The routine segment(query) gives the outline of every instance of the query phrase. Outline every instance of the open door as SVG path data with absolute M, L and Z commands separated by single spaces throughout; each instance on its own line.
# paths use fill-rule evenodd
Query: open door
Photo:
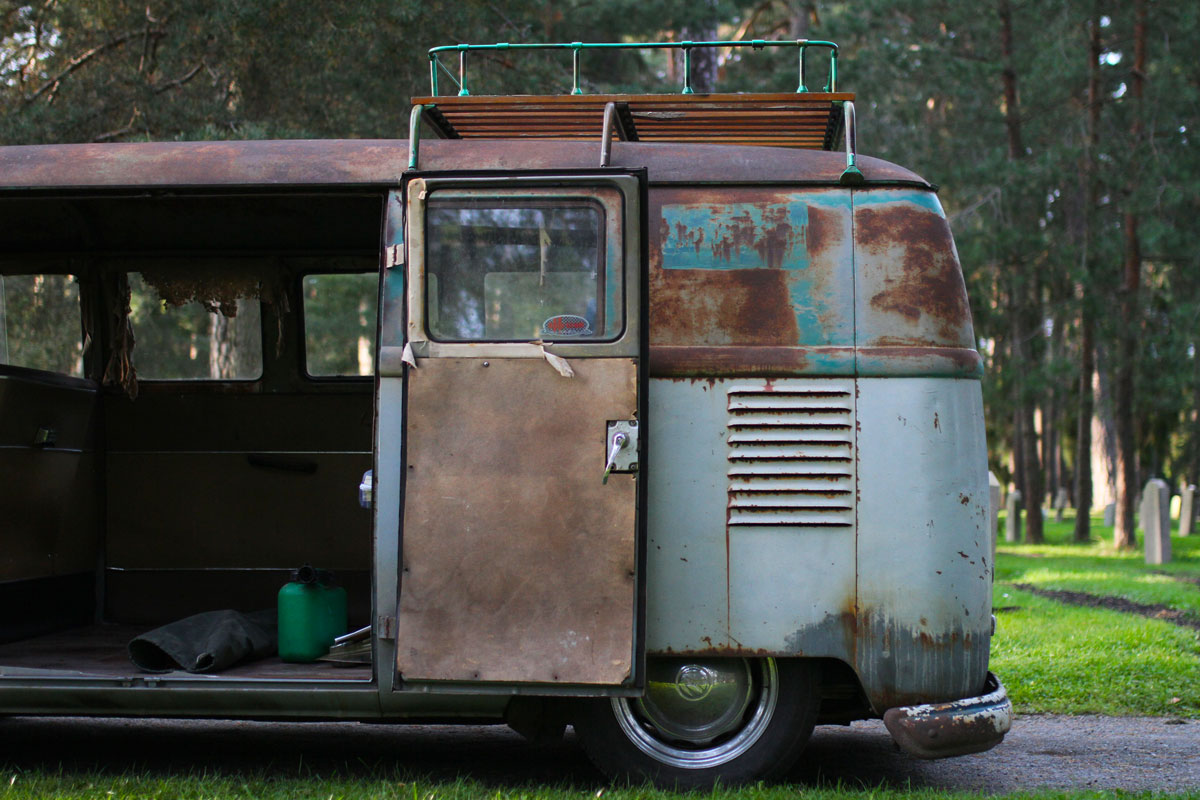
M 412 176 L 405 183 L 408 301 L 401 548 L 396 645 L 401 683 L 450 682 L 482 690 L 532 684 L 577 694 L 613 694 L 641 686 L 643 533 L 645 388 L 644 174 L 606 171 L 602 174 L 514 175 L 497 178 Z

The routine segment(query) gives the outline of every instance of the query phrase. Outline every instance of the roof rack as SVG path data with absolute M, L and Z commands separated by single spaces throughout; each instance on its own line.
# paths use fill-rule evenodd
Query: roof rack
M 410 127 L 410 169 L 418 166 L 421 121 L 426 121 L 439 138 L 589 139 L 601 133 L 601 166 L 608 166 L 613 132 L 623 141 L 743 144 L 833 150 L 844 133 L 848 163 L 841 182 L 851 184 L 863 181 L 856 164 L 853 93 L 837 93 L 837 43 L 804 39 L 779 41 L 699 41 L 633 43 L 463 44 L 430 48 L 431 96 L 414 98 Z M 696 48 L 746 48 L 761 50 L 765 48 L 796 48 L 798 52 L 798 84 L 795 93 L 695 94 L 691 79 L 691 54 Z M 569 95 L 472 96 L 468 89 L 467 56 L 471 51 L 568 50 L 572 53 L 572 85 Z M 585 95 L 580 85 L 580 56 L 584 50 L 682 50 L 684 58 L 682 87 L 679 94 L 615 95 L 609 94 Z M 810 91 L 806 85 L 805 54 L 810 47 L 829 51 L 827 82 L 820 92 Z M 439 95 L 439 70 L 446 73 L 459 89 L 457 95 Z M 442 64 L 440 55 L 452 52 L 459 53 L 458 79 Z

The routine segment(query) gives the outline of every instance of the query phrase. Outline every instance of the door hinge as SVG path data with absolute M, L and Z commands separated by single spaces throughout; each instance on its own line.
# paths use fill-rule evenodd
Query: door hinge
M 397 621 L 395 617 L 382 615 L 378 617 L 378 639 L 392 640 L 396 639 Z
M 385 247 L 385 259 L 386 267 L 390 269 L 404 264 L 403 244 L 397 244 Z

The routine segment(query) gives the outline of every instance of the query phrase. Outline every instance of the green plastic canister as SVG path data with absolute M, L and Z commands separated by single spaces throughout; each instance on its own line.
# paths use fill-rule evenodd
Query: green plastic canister
M 291 581 L 283 586 L 278 593 L 278 653 L 282 661 L 296 663 L 312 662 L 327 653 L 337 637 L 347 631 L 347 605 L 345 589 L 333 584 L 333 573 L 306 565 L 292 572 Z

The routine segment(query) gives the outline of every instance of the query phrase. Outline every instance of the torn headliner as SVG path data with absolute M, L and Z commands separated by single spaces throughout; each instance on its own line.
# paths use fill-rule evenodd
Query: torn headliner
M 390 186 L 398 184 L 408 164 L 409 148 L 407 140 L 285 140 L 277 141 L 174 142 L 13 146 L 0 148 L 0 196 L 25 190 L 62 190 L 255 187 Z M 846 163 L 843 153 L 750 146 L 613 142 L 611 167 L 648 169 L 650 183 L 837 183 Z M 500 140 L 474 141 L 422 139 L 419 168 L 423 170 L 511 170 L 596 169 L 600 157 L 600 136 L 593 142 Z M 913 172 L 880 159 L 860 155 L 858 162 L 867 182 L 931 186 Z

